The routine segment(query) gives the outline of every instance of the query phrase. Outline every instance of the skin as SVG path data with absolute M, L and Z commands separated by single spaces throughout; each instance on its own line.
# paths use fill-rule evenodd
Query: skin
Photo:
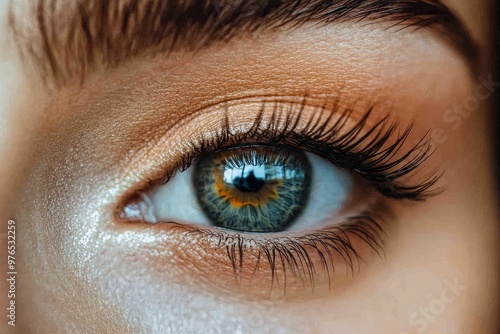
M 498 327 L 494 317 L 498 304 L 498 228 L 488 125 L 490 92 L 478 85 L 461 56 L 427 31 L 391 33 L 379 26 L 338 25 L 321 28 L 306 26 L 289 33 L 263 34 L 257 41 L 244 38 L 194 54 L 176 54 L 151 60 L 135 59 L 116 68 L 94 72 L 83 86 L 73 85 L 49 93 L 35 74 L 20 59 L 1 24 L 0 105 L 2 131 L 0 137 L 1 180 L 0 201 L 1 221 L 16 220 L 17 309 L 16 330 L 21 333 L 96 332 L 224 332 L 405 333 L 493 333 Z M 218 128 L 224 106 L 230 102 L 230 120 L 248 125 L 261 98 L 298 103 L 306 89 L 312 97 L 304 113 L 311 113 L 334 91 L 343 108 L 357 103 L 354 119 L 376 101 L 376 119 L 389 109 L 403 122 L 415 121 L 415 129 L 406 148 L 430 130 L 438 150 L 421 169 L 423 173 L 446 167 L 442 183 L 448 188 L 444 193 L 421 204 L 387 201 L 398 222 L 387 228 L 388 239 L 383 260 L 366 250 L 367 262 L 353 278 L 340 274 L 330 290 L 322 283 L 314 293 L 296 286 L 291 295 L 268 294 L 266 272 L 248 289 L 234 282 L 229 265 L 220 253 L 210 254 L 202 246 L 188 242 L 166 226 L 153 227 L 116 221 L 115 213 L 133 193 L 162 176 L 171 161 L 178 159 L 196 133 Z M 483 49 L 489 51 L 488 1 L 449 0 L 448 5 L 457 11 Z M 471 96 L 482 100 L 469 116 L 463 108 L 451 121 L 445 114 L 456 105 L 464 107 Z M 489 78 L 489 59 L 482 57 L 480 78 Z M 367 200 L 362 194 L 357 194 L 358 201 Z M 2 330 L 14 330 L 2 323 Z

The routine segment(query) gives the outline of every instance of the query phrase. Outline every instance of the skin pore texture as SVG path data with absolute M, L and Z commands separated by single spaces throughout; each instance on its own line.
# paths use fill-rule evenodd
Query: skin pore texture
M 0 111 L 2 121 L 0 135 L 1 180 L 0 203 L 1 221 L 16 220 L 18 273 L 16 330 L 20 333 L 232 332 L 369 333 L 490 333 L 497 329 L 494 317 L 498 308 L 498 219 L 496 215 L 488 123 L 489 113 L 488 97 L 499 85 L 484 85 L 491 77 L 488 71 L 488 1 L 451 0 L 446 3 L 460 16 L 486 55 L 481 54 L 479 73 L 472 74 L 463 56 L 428 30 L 390 30 L 386 24 L 343 23 L 325 26 L 306 24 L 298 28 L 246 36 L 194 52 L 180 50 L 154 57 L 137 57 L 112 68 L 99 68 L 90 73 L 83 84 L 71 83 L 58 90 L 47 88 L 32 67 L 21 60 L 7 30 L 6 17 L 1 17 L 0 40 Z M 370 126 L 388 114 L 404 126 L 413 121 L 414 127 L 402 150 L 407 151 L 428 132 L 437 151 L 407 181 L 413 184 L 436 170 L 447 170 L 438 183 L 447 189 L 440 195 L 423 202 L 401 202 L 372 195 L 385 208 L 390 206 L 383 257 L 356 239 L 364 260 L 353 276 L 339 258 L 338 272 L 330 283 L 320 280 L 314 290 L 299 284 L 269 287 L 270 269 L 264 266 L 254 281 L 237 282 L 225 253 L 213 252 L 205 239 L 186 235 L 168 225 L 126 222 L 117 215 L 133 194 L 164 178 L 167 170 L 203 135 L 210 136 L 227 118 L 235 128 L 249 126 L 255 120 L 262 103 L 302 106 L 305 120 L 320 109 L 352 109 L 352 123 L 373 107 Z M 466 114 L 471 95 L 481 102 Z M 1 0 L 1 13 L 7 13 L 7 1 Z M 462 109 L 451 116 L 448 111 L 458 105 Z M 355 195 L 361 201 L 369 201 L 361 194 Z M 2 259 L 6 248 L 2 238 Z

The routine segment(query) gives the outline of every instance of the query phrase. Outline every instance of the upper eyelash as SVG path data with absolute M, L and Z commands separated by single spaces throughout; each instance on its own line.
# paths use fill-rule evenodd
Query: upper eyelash
M 165 183 L 177 172 L 186 170 L 204 154 L 238 145 L 245 141 L 251 140 L 258 144 L 291 146 L 316 154 L 329 161 L 337 167 L 353 170 L 375 186 L 380 193 L 389 198 L 421 201 L 441 193 L 443 188 L 434 188 L 442 173 L 435 171 L 423 181 L 416 184 L 406 184 L 402 181 L 420 167 L 434 152 L 431 139 L 427 134 L 407 152 L 401 152 L 401 148 L 407 139 L 413 127 L 413 123 L 409 124 L 402 133 L 398 131 L 400 124 L 396 121 L 390 121 L 389 116 L 384 117 L 368 129 L 367 121 L 372 114 L 374 107 L 369 108 L 353 126 L 345 130 L 353 112 L 352 107 L 339 112 L 340 116 L 331 126 L 329 124 L 336 113 L 324 107 L 319 108 L 314 116 L 307 122 L 306 126 L 299 129 L 298 125 L 303 115 L 303 111 L 307 104 L 307 96 L 303 97 L 298 112 L 294 111 L 298 104 L 290 104 L 287 109 L 275 102 L 268 125 L 263 125 L 263 117 L 268 101 L 263 103 L 250 129 L 240 133 L 233 133 L 227 113 L 219 131 L 209 138 L 202 137 L 197 141 L 190 142 L 191 150 L 176 163 L 175 167 L 166 173 Z M 395 135 L 397 140 L 383 149 Z M 325 119 L 325 113 L 329 113 Z

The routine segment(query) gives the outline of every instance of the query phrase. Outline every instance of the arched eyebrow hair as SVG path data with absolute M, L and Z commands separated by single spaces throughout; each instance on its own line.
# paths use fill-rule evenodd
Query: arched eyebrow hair
M 472 69 L 476 69 L 478 54 L 476 44 L 460 20 L 439 0 L 70 0 L 38 0 L 31 9 L 35 19 L 30 21 L 29 26 L 16 19 L 14 7 L 10 8 L 8 20 L 22 55 L 34 59 L 45 81 L 50 81 L 60 87 L 76 78 L 82 82 L 86 74 L 97 66 L 113 66 L 139 55 L 150 56 L 163 52 L 170 52 L 181 49 L 195 51 L 209 46 L 217 42 L 227 42 L 239 36 L 274 30 L 297 29 L 306 23 L 325 25 L 336 23 L 371 21 L 387 23 L 389 28 L 403 29 L 412 28 L 429 28 L 458 51 L 466 60 Z

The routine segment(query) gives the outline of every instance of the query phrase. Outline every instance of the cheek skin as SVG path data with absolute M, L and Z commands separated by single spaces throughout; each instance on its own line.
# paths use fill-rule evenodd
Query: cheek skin
M 203 329 L 208 325 L 230 332 L 237 330 L 238 323 L 246 323 L 251 308 L 264 305 L 263 300 L 216 294 L 215 290 L 234 278 L 232 269 L 223 258 L 224 254 L 214 254 L 211 258 L 172 231 L 167 233 L 144 226 L 127 227 L 114 225 L 112 211 L 117 199 L 149 168 L 161 169 L 150 162 L 160 150 L 152 145 L 159 143 L 182 147 L 183 132 L 165 135 L 185 115 L 221 102 L 215 98 L 284 94 L 294 97 L 305 88 L 318 87 L 317 96 L 341 90 L 351 104 L 361 96 L 374 96 L 385 101 L 405 120 L 416 115 L 422 130 L 429 119 L 438 119 L 433 110 L 443 110 L 469 92 L 467 76 L 453 57 L 450 67 L 439 70 L 439 60 L 428 68 L 412 67 L 398 77 L 407 59 L 403 56 L 392 64 L 361 71 L 357 68 L 345 69 L 320 60 L 325 56 L 317 53 L 311 63 L 284 61 L 284 47 L 260 52 L 272 55 L 260 65 L 251 64 L 257 55 L 247 51 L 247 58 L 238 53 L 232 58 L 225 52 L 204 55 L 203 62 L 192 59 L 187 67 L 178 67 L 166 61 L 130 64 L 139 68 L 137 77 L 131 77 L 127 68 L 112 72 L 102 85 L 90 85 L 80 92 L 68 91 L 57 97 L 49 107 L 67 114 L 67 119 L 54 119 L 44 124 L 43 135 L 34 149 L 38 153 L 22 188 L 22 201 L 16 209 L 15 218 L 26 223 L 20 233 L 25 243 L 24 267 L 25 300 L 33 300 L 33 305 L 46 305 L 36 313 L 51 324 L 77 324 L 89 331 L 100 332 L 113 328 L 116 332 L 165 330 L 165 323 L 171 328 Z M 397 243 L 387 253 L 394 254 L 384 266 L 373 264 L 362 276 L 339 287 L 337 293 L 316 300 L 305 296 L 286 302 L 271 300 L 271 310 L 264 308 L 260 316 L 267 324 L 257 328 L 265 332 L 276 328 L 349 331 L 349 324 L 360 322 L 353 317 L 361 312 L 375 323 L 380 314 L 396 313 L 401 322 L 394 330 L 406 327 L 406 313 L 394 306 L 407 304 L 407 294 L 412 305 L 425 304 L 424 292 L 433 284 L 431 279 L 420 285 L 416 275 L 401 285 L 389 278 L 409 268 L 424 258 L 415 250 L 406 253 L 401 250 L 415 238 L 404 227 L 398 236 L 404 246 Z M 421 227 L 422 212 L 451 212 L 442 208 L 440 200 L 433 206 L 423 206 L 403 214 L 405 226 Z M 438 270 L 440 263 L 435 262 L 421 268 L 427 272 L 437 272 L 445 278 L 455 265 Z M 441 152 L 442 164 L 453 162 L 457 152 L 451 147 Z M 212 277 L 198 277 L 196 273 L 207 272 L 209 267 L 217 268 Z M 27 305 L 22 322 L 29 323 L 30 309 Z M 460 226 L 461 219 L 449 221 L 449 228 Z M 444 203 L 458 203 L 452 192 Z M 316 320 L 325 323 L 335 322 L 335 327 L 313 324 Z M 426 217 L 423 225 L 430 230 L 432 218 Z M 202 131 L 204 123 L 202 118 L 193 131 Z M 227 63 L 218 65 L 221 54 L 226 55 Z M 462 234 L 459 243 L 467 244 L 471 241 Z M 464 85 L 439 85 L 443 82 L 460 82 Z M 361 331 L 369 332 L 369 325 L 359 324 Z M 303 59 L 303 53 L 296 52 L 291 58 Z M 375 311 L 365 311 L 366 305 L 374 305 Z M 440 243 L 439 237 L 432 240 L 432 246 Z M 357 289 L 342 289 L 356 283 Z M 446 258 L 442 249 L 437 253 Z M 435 256 L 427 250 L 428 258 Z M 73 328 L 54 328 L 68 331 Z M 442 50 L 442 57 L 450 57 Z M 141 156 L 138 151 L 150 153 Z M 474 242 L 476 251 L 481 248 Z M 234 44 L 234 51 L 241 48 Z

